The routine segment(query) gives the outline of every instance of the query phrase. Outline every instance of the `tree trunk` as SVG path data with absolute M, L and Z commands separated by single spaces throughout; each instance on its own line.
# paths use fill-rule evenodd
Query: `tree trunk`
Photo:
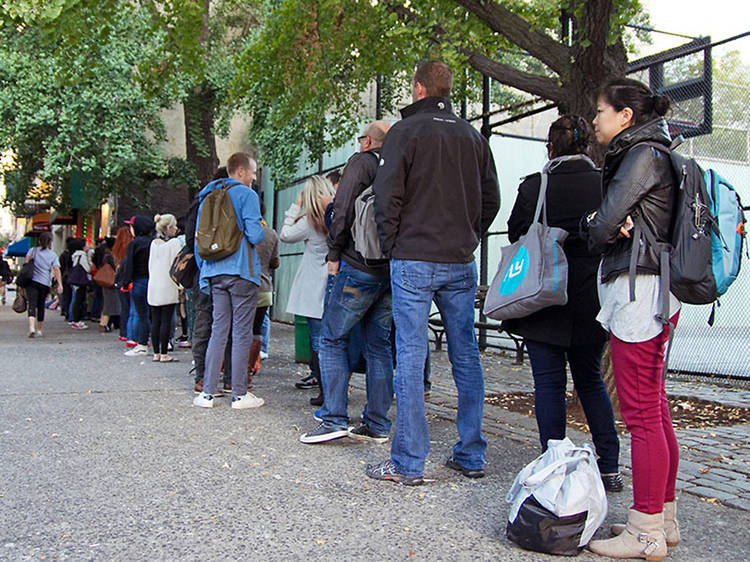
M 610 21 L 613 8 L 611 0 L 589 0 L 585 5 L 581 18 L 573 21 L 573 32 L 586 38 L 586 46 L 582 46 L 580 41 L 575 41 L 572 48 L 573 62 L 571 66 L 569 82 L 564 82 L 565 101 L 560 105 L 560 113 L 574 113 L 580 115 L 591 123 L 596 115 L 597 94 L 603 85 L 612 78 L 625 76 L 627 65 L 627 53 L 621 36 L 609 45 L 610 31 L 609 25 L 601 25 L 602 21 Z M 597 145 L 592 155 L 597 164 L 603 164 L 604 148 Z
M 194 191 L 211 181 L 219 164 L 213 127 L 214 118 L 215 96 L 213 91 L 199 86 L 192 90 L 183 104 L 186 136 L 186 159 L 194 164 L 199 185 L 191 189 L 190 197 L 194 197 Z
M 212 180 L 219 163 L 213 127 L 216 102 L 215 91 L 204 84 L 199 84 L 191 90 L 183 104 L 186 138 L 186 159 L 194 164 L 199 185 L 188 188 L 191 201 L 197 190 Z M 208 57 L 210 31 L 209 26 L 210 6 L 211 0 L 203 0 L 203 7 L 201 37 L 201 44 Z

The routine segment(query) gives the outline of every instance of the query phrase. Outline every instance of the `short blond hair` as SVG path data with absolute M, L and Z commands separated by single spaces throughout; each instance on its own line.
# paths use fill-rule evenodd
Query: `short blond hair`
M 170 214 L 157 214 L 154 218 L 155 227 L 157 234 L 162 235 L 167 235 L 167 229 L 171 226 L 176 226 L 177 221 L 174 215 Z

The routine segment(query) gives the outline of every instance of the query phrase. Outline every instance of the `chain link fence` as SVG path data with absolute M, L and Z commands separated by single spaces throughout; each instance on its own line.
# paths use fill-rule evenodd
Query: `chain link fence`
M 631 77 L 641 80 L 669 97 L 673 105 L 670 117 L 670 128 L 673 135 L 682 134 L 686 139 L 677 151 L 696 159 L 704 169 L 713 169 L 735 187 L 747 210 L 750 203 L 750 37 L 746 36 L 712 45 L 711 39 L 697 39 L 689 43 L 636 62 Z M 683 306 L 670 359 L 670 369 L 674 371 L 750 378 L 750 275 L 749 255 L 745 253 L 744 265 L 738 278 L 716 305 L 714 326 L 707 325 L 713 306 Z
M 630 63 L 630 75 L 669 97 L 674 102 L 669 124 L 673 135 L 682 134 L 686 140 L 677 150 L 694 158 L 705 168 L 712 168 L 735 187 L 745 205 L 750 205 L 750 35 L 715 44 L 705 37 Z M 743 267 L 738 278 L 717 304 L 713 327 L 707 324 L 713 306 L 683 306 L 670 358 L 670 371 L 750 379 L 750 272 L 750 258 L 745 254 Z M 509 119 L 491 132 L 490 143 L 500 173 L 502 204 L 485 246 L 486 255 L 477 250 L 477 260 L 481 266 L 480 283 L 488 284 L 496 269 L 502 246 L 508 243 L 505 229 L 520 178 L 541 168 L 548 157 L 544 144 L 548 126 L 557 114 L 555 109 L 518 121 Z M 300 178 L 290 188 L 275 192 L 274 211 L 274 227 L 280 229 L 285 211 L 311 173 L 328 170 L 343 163 L 356 147 L 352 144 L 328 156 L 314 169 L 301 170 Z M 301 244 L 282 248 L 282 265 L 277 274 L 274 319 L 291 320 L 284 312 L 289 289 L 303 248 Z M 485 331 L 485 345 L 503 347 L 515 352 L 515 343 L 496 330 Z

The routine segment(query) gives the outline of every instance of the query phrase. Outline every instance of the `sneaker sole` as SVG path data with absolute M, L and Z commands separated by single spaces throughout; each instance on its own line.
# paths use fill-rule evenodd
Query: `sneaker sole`
M 347 436 L 347 430 L 337 430 L 323 435 L 309 436 L 307 434 L 303 434 L 299 439 L 301 443 L 308 444 L 312 444 L 321 443 L 338 439 L 342 438 Z
M 372 478 L 378 480 L 384 481 L 388 481 L 401 484 L 405 486 L 419 486 L 424 484 L 425 480 L 422 478 L 410 478 L 406 479 L 399 476 L 389 475 L 380 477 L 370 476 Z
M 465 477 L 475 479 L 479 478 L 483 478 L 485 474 L 484 470 L 467 469 L 465 468 L 454 460 L 452 462 L 450 459 L 445 462 L 445 466 L 448 468 L 461 473 Z
M 374 436 L 376 437 L 352 433 L 351 431 L 348 431 L 347 434 L 350 438 L 360 441 L 367 442 L 371 442 L 379 444 L 383 444 L 387 442 L 389 438 L 388 436 Z
M 264 405 L 264 401 L 259 402 L 261 403 L 254 403 L 246 405 L 244 404 L 236 406 L 235 407 L 235 402 L 232 403 L 231 408 L 234 409 L 247 409 L 256 408 L 260 407 Z

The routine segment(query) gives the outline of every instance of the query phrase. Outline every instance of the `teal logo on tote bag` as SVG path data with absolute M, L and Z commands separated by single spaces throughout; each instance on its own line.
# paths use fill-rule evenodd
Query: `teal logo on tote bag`
M 522 246 L 509 264 L 499 286 L 499 291 L 501 295 L 506 296 L 511 294 L 517 290 L 525 277 L 529 267 L 529 254 L 526 247 Z

